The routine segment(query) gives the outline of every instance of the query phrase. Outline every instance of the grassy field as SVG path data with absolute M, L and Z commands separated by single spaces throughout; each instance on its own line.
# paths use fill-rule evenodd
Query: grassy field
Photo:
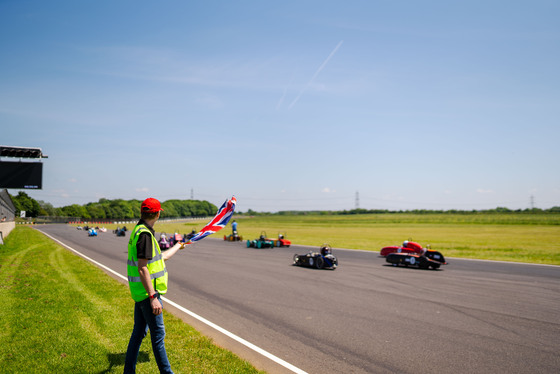
M 19 226 L 5 240 L 5 244 L 0 246 L 0 299 L 2 303 L 0 310 L 0 372 L 5 373 L 122 373 L 125 354 L 133 323 L 133 302 L 126 286 L 111 278 L 95 266 L 75 255 L 29 227 Z M 191 327 L 164 310 L 166 330 L 166 346 L 170 362 L 175 373 L 255 373 L 259 372 L 250 364 L 228 351 L 218 347 Z M 150 340 L 148 335 L 142 344 L 137 368 L 140 373 L 159 373 L 152 353 Z
M 429 245 L 449 257 L 472 258 L 560 265 L 560 214 L 517 214 L 513 213 L 495 214 L 400 214 L 358 215 L 272 215 L 249 217 L 237 216 L 238 230 L 245 240 L 257 238 L 263 230 L 270 237 L 275 237 L 282 232 L 295 244 L 318 246 L 328 242 L 333 248 L 347 248 L 376 251 L 385 246 L 401 244 L 406 239 L 417 241 L 424 246 Z M 192 228 L 200 229 L 207 221 L 181 223 L 156 223 L 156 231 L 169 233 L 176 231 L 182 234 L 190 232 Z M 229 234 L 230 230 L 229 226 L 216 235 L 222 237 L 224 233 Z

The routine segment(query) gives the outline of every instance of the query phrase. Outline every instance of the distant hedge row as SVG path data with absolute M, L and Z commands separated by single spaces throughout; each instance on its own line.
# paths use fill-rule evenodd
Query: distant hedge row
M 141 200 L 125 200 L 119 199 L 111 200 L 102 198 L 98 201 L 82 205 L 75 204 L 59 208 L 55 208 L 49 203 L 34 200 L 21 190 L 17 196 L 11 196 L 13 202 L 16 209 L 16 216 L 19 216 L 19 211 L 26 211 L 26 217 L 36 217 L 40 216 L 53 217 L 79 217 L 85 220 L 100 219 L 137 219 L 140 215 Z M 498 207 L 494 209 L 482 210 L 401 210 L 397 211 L 376 209 L 359 209 L 336 211 L 282 211 L 274 213 L 264 212 L 258 212 L 248 209 L 246 215 L 347 215 L 409 213 L 418 215 L 429 214 L 463 214 L 467 215 L 480 214 L 499 214 L 504 213 L 527 214 L 560 214 L 560 205 L 547 209 L 541 209 L 537 208 L 512 210 L 504 207 Z M 173 199 L 162 202 L 163 212 L 161 217 L 183 217 L 212 216 L 217 212 L 217 207 L 207 201 L 193 200 L 181 200 Z
M 36 217 L 40 216 L 55 217 L 79 217 L 85 220 L 92 220 L 96 219 L 101 220 L 109 219 L 113 220 L 130 219 L 136 219 L 140 217 L 140 212 L 141 200 L 129 200 L 117 199 L 111 200 L 103 198 L 96 202 L 89 203 L 85 205 L 74 204 L 58 208 L 54 208 L 52 204 L 41 201 L 37 201 L 30 197 L 24 192 L 20 191 L 17 196 L 11 196 L 12 200 L 16 209 L 16 216 L 21 211 L 26 211 L 26 217 Z M 217 212 L 217 207 L 213 204 L 207 201 L 191 200 L 177 200 L 175 199 L 162 202 L 162 207 L 164 210 L 161 217 L 181 217 L 212 216 Z

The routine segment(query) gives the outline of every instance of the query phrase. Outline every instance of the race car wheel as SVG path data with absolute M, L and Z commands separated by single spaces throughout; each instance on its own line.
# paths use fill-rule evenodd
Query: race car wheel
M 422 269 L 429 269 L 430 265 L 430 264 L 425 258 L 421 257 L 418 262 L 418 267 Z
M 318 269 L 322 269 L 324 266 L 324 259 L 321 257 L 317 257 L 315 263 L 316 268 Z
M 299 262 L 299 256 L 298 254 L 294 254 L 293 259 L 294 264 L 298 264 Z

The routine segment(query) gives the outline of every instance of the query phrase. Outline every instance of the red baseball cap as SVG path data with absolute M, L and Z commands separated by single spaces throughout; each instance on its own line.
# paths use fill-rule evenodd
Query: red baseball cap
M 153 198 L 148 198 L 142 202 L 141 206 L 141 210 L 142 212 L 153 213 L 160 211 L 164 211 L 163 210 L 160 203 L 157 199 Z

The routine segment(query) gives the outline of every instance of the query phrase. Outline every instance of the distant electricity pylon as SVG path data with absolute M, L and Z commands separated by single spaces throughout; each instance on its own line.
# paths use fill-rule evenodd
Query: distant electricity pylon
M 531 209 L 534 209 L 534 197 L 532 194 L 530 197 L 530 205 Z
M 355 200 L 355 209 L 359 209 L 359 193 L 360 192 L 356 191 Z
M 190 195 L 190 199 L 193 200 L 194 200 L 194 192 L 192 188 L 191 187 Z

